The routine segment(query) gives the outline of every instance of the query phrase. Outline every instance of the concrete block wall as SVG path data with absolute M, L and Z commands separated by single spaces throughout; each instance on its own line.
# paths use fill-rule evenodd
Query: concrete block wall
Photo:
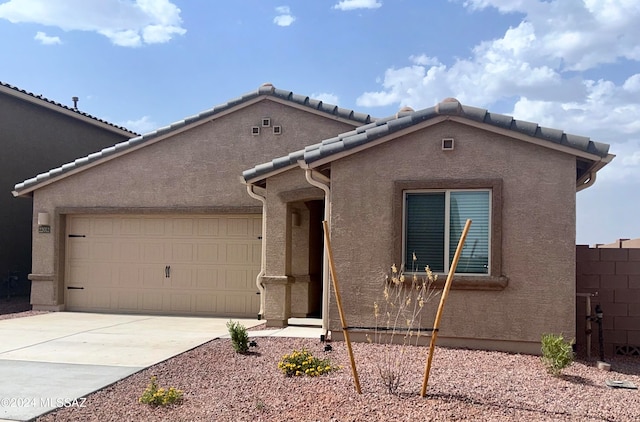
M 591 298 L 593 315 L 596 304 L 600 304 L 603 312 L 603 326 L 605 358 L 614 354 L 627 354 L 640 356 L 640 248 L 591 248 L 586 245 L 578 245 L 576 249 L 576 292 L 598 294 Z M 576 341 L 578 353 L 582 354 L 586 353 L 586 306 L 584 297 L 576 297 Z M 591 356 L 598 357 L 598 324 L 592 323 L 592 339 Z

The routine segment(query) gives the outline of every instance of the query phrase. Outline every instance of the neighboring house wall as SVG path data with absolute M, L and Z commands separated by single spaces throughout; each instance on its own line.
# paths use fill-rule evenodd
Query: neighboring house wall
M 263 100 L 208 120 L 199 121 L 195 126 L 160 138 L 155 143 L 145 144 L 139 149 L 95 165 L 76 174 L 34 190 L 34 217 L 39 212 L 47 212 L 53 215 L 52 234 L 39 234 L 34 226 L 34 255 L 39 258 L 33 262 L 34 284 L 32 302 L 35 309 L 64 309 L 64 239 L 66 214 L 111 213 L 146 214 L 161 213 L 170 214 L 217 213 L 262 213 L 261 203 L 250 197 L 240 179 L 243 170 L 247 167 L 301 148 L 313 141 L 352 129 L 354 125 L 294 108 L 269 100 Z M 251 136 L 251 126 L 260 126 L 262 117 L 270 117 L 272 124 L 282 126 L 282 135 L 275 135 L 269 130 L 263 130 L 259 136 Z
M 452 122 L 444 122 L 333 162 L 331 168 L 332 222 L 332 241 L 347 319 L 351 325 L 375 326 L 373 302 L 381 299 L 384 275 L 392 264 L 401 262 L 402 216 L 401 191 L 394 185 L 432 187 L 457 187 L 458 182 L 478 181 L 486 184 L 495 179 L 502 181 L 501 196 L 497 187 L 494 199 L 501 197 L 501 211 L 493 222 L 501 236 L 501 243 L 496 245 L 501 261 L 501 273 L 494 275 L 508 277 L 508 284 L 503 290 L 486 291 L 482 281 L 467 286 L 468 290 L 452 290 L 446 303 L 439 336 L 440 344 L 539 353 L 539 337 L 545 332 L 561 332 L 573 337 L 575 328 L 575 268 L 573 260 L 575 252 L 575 157 Z M 441 151 L 441 138 L 455 137 L 455 151 Z M 339 330 L 338 313 L 332 308 L 330 325 L 332 330 Z M 438 303 L 437 299 L 430 303 L 432 322 Z
M 33 98 L 33 102 L 15 97 L 28 95 L 2 85 L 3 89 L 10 93 L 0 92 L 0 145 L 2 149 L 0 156 L 0 281 L 11 271 L 19 271 L 21 279 L 25 280 L 31 269 L 31 252 L 32 202 L 30 198 L 13 198 L 11 191 L 16 183 L 83 156 L 122 141 L 134 135 L 118 128 L 103 124 L 91 124 L 92 119 L 83 117 L 67 109 L 48 103 L 44 100 Z M 55 111 L 59 107 L 63 112 Z
M 591 298 L 591 314 L 595 315 L 595 306 L 600 303 L 603 313 L 603 330 L 605 359 L 615 354 L 623 354 L 640 355 L 640 248 L 590 248 L 586 245 L 578 245 L 576 251 L 576 293 L 585 293 L 598 294 Z M 584 297 L 578 297 L 576 304 L 576 342 L 579 352 L 586 351 L 586 306 Z M 591 351 L 592 356 L 598 356 L 598 324 L 592 322 Z

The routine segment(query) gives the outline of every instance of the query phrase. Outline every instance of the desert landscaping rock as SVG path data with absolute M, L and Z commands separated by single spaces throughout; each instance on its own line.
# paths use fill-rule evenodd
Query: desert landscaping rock
M 377 363 L 386 346 L 359 343 L 353 344 L 363 395 L 355 393 L 345 343 L 332 342 L 333 352 L 324 352 L 324 345 L 314 339 L 259 338 L 257 351 L 247 355 L 235 354 L 228 339 L 215 340 L 131 376 L 111 386 L 88 396 L 84 407 L 62 409 L 41 417 L 36 421 L 352 421 L 456 420 L 491 421 L 637 421 L 640 416 L 640 395 L 637 390 L 613 389 L 606 386 L 607 379 L 621 379 L 640 384 L 640 358 L 612 358 L 612 372 L 598 371 L 594 362 L 578 361 L 565 370 L 562 377 L 556 378 L 547 374 L 538 356 L 494 352 L 436 348 L 426 398 L 419 395 L 428 347 L 408 347 L 403 358 L 410 371 L 397 396 L 387 393 L 377 374 Z M 277 364 L 283 355 L 304 347 L 319 357 L 329 357 L 343 369 L 318 377 L 287 377 L 278 370 Z M 177 387 L 185 392 L 183 404 L 164 408 L 139 404 L 138 400 L 153 374 L 161 387 Z M 400 346 L 394 346 L 393 353 L 400 353 Z

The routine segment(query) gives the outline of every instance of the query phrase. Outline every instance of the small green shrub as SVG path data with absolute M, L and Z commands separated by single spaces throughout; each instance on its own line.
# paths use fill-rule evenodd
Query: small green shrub
M 573 348 L 572 347 L 573 341 L 565 341 L 562 335 L 548 334 L 543 334 L 541 341 L 542 361 L 549 373 L 555 376 L 559 376 L 564 368 L 568 367 L 573 362 L 574 358 Z
M 248 341 L 249 339 L 247 330 L 244 326 L 237 322 L 231 320 L 226 324 L 229 332 L 234 350 L 238 353 L 246 353 L 249 349 Z
M 149 384 L 139 399 L 139 403 L 148 404 L 154 406 L 165 406 L 179 403 L 182 401 L 183 391 L 172 387 L 168 389 L 162 388 L 158 388 L 156 376 L 152 376 Z
M 319 376 L 340 368 L 331 364 L 330 359 L 320 359 L 313 356 L 311 352 L 303 348 L 301 351 L 295 350 L 291 353 L 283 356 L 282 360 L 278 363 L 278 367 L 286 376 L 301 376 L 305 375 L 312 376 Z

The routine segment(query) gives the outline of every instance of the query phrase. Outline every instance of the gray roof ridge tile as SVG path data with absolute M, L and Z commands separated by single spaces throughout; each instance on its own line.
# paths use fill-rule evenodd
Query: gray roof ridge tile
M 378 119 L 352 130 L 324 140 L 319 143 L 308 146 L 302 150 L 304 159 L 307 164 L 345 152 L 401 130 L 429 120 L 439 116 L 457 116 L 474 121 L 519 133 L 588 153 L 604 158 L 608 155 L 609 148 L 608 144 L 593 141 L 589 138 L 584 136 L 568 134 L 558 129 L 543 127 L 535 123 L 515 119 L 511 116 L 494 113 L 482 108 L 463 105 L 453 98 L 448 98 L 434 106 L 416 111 L 398 113 L 394 116 Z M 278 170 L 279 169 L 268 165 L 255 166 L 252 175 L 254 179 Z
M 122 126 L 120 126 L 99 118 L 88 113 L 79 110 L 79 109 L 70 107 L 47 98 L 42 95 L 35 94 L 7 83 L 0 81 L 0 85 L 6 88 L 22 94 L 27 95 L 33 98 L 58 107 L 65 110 L 70 111 L 79 115 L 90 119 L 95 121 L 132 134 L 138 134 Z

